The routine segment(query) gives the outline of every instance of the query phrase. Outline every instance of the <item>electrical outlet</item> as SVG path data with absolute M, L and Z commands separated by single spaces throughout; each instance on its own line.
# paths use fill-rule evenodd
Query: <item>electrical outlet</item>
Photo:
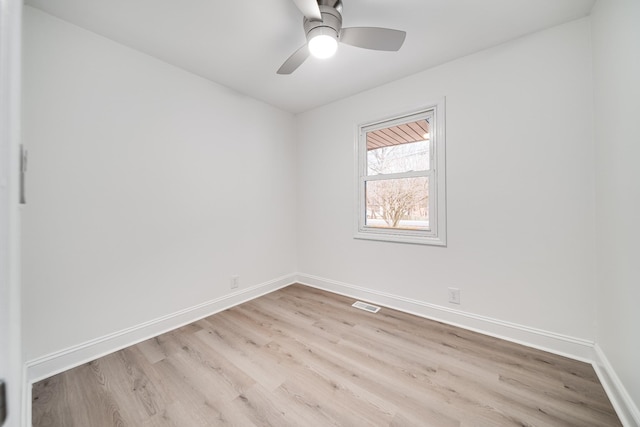
M 238 275 L 234 275 L 232 276 L 231 277 L 230 284 L 230 288 L 233 289 L 235 289 L 239 287 L 239 277 Z
M 460 304 L 460 289 L 456 288 L 450 288 L 452 287 L 448 288 L 449 302 L 450 303 L 456 304 Z

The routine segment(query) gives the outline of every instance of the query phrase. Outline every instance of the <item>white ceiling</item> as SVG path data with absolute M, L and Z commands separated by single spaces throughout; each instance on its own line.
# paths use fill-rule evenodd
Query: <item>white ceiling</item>
M 79 26 L 243 93 L 293 113 L 298 113 L 377 86 L 530 33 L 588 15 L 596 0 L 343 0 L 343 26 L 377 26 L 399 29 L 408 32 L 405 44 L 399 52 L 375 52 L 341 44 L 335 57 L 325 60 L 310 58 L 290 76 L 277 75 L 276 71 L 288 56 L 305 42 L 301 14 L 291 0 L 28 0 L 26 3 Z

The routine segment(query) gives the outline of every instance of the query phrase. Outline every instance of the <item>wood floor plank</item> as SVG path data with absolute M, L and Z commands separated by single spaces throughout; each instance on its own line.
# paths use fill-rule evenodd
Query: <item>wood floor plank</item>
M 373 314 L 352 308 L 353 299 L 300 285 L 293 285 L 33 384 L 33 425 L 70 427 L 135 426 L 404 426 L 617 426 L 621 425 L 591 365 L 387 308 Z
M 265 387 L 270 390 L 274 390 L 282 384 L 286 379 L 286 374 L 281 371 L 277 366 L 269 366 L 259 359 L 255 353 L 256 348 L 252 345 L 248 348 L 240 341 L 234 335 L 232 331 L 221 332 L 215 325 L 211 330 L 202 330 L 196 334 L 197 338 L 217 351 L 240 370 Z

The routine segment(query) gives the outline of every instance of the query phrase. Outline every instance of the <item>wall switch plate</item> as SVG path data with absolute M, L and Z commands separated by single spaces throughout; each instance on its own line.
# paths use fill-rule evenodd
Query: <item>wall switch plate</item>
M 450 303 L 456 304 L 460 304 L 460 289 L 456 288 L 450 288 L 452 287 L 448 288 L 449 302 Z
M 239 287 L 239 276 L 235 275 L 234 275 L 232 276 L 231 277 L 230 284 L 230 288 L 233 289 L 235 289 Z

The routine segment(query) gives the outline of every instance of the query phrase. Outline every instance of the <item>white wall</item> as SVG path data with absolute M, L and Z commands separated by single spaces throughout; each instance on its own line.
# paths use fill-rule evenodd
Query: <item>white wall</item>
M 24 211 L 23 238 L 23 264 L 24 346 L 27 361 L 228 294 L 230 275 L 240 275 L 241 289 L 295 272 L 295 145 L 293 116 L 64 22 L 26 6 L 24 50 L 24 140 L 29 149 L 28 205 Z
M 640 240 L 640 128 L 638 124 L 640 108 L 640 4 L 637 0 L 598 1 L 592 13 L 593 26 L 597 187 L 597 239 L 599 300 L 597 341 L 635 404 L 635 421 L 640 426 L 640 370 L 637 365 L 640 360 L 640 251 L 638 247 Z
M 594 157 L 592 127 L 592 82 L 588 19 L 583 19 L 504 44 L 303 114 L 298 117 L 299 135 L 298 234 L 299 272 L 397 296 L 585 340 L 595 339 Z M 419 106 L 446 95 L 448 243 L 447 248 L 357 240 L 353 238 L 354 198 L 354 151 L 355 125 Z M 462 304 L 456 307 L 447 302 L 447 286 L 460 287 Z

